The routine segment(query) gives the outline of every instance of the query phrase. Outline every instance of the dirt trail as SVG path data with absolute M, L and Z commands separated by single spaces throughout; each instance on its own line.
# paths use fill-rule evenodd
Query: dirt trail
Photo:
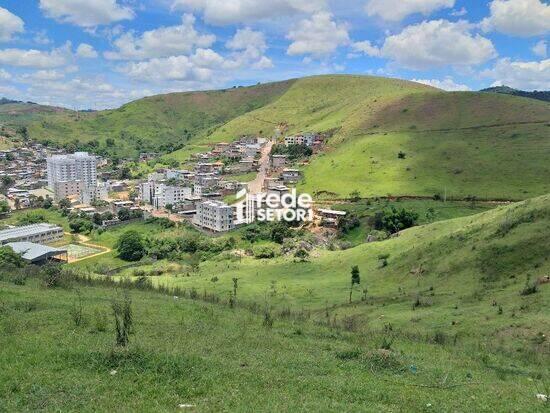
M 248 183 L 249 194 L 259 194 L 262 190 L 265 178 L 266 178 L 269 167 L 269 155 L 271 152 L 272 147 L 274 143 L 270 139 L 262 149 L 261 153 L 261 157 L 259 163 L 259 171 L 255 179 Z

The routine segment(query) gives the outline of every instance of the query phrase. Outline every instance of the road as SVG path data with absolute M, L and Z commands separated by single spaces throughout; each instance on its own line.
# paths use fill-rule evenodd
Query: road
M 274 143 L 273 141 L 269 140 L 263 148 L 262 147 L 261 156 L 259 162 L 259 171 L 255 179 L 248 183 L 248 189 L 250 194 L 257 194 L 262 192 L 263 185 L 269 169 L 269 163 L 270 159 L 269 156 L 271 152 L 272 147 Z

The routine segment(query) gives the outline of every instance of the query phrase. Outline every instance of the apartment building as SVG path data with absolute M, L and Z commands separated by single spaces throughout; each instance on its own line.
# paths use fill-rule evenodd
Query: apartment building
M 197 225 L 216 232 L 221 232 L 228 231 L 234 228 L 233 215 L 233 208 L 221 201 L 212 200 L 198 203 L 196 213 L 193 222 Z
M 97 160 L 95 156 L 90 155 L 86 152 L 75 152 L 77 153 L 66 155 L 54 155 L 47 158 L 47 172 L 48 186 L 54 193 L 55 199 L 61 199 L 70 195 L 80 195 L 84 188 L 97 186 Z M 74 184 L 79 181 L 81 184 Z

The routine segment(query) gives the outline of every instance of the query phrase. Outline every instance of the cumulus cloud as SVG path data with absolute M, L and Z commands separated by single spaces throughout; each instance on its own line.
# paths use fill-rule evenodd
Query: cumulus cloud
M 250 28 L 238 29 L 233 38 L 226 43 L 227 48 L 234 51 L 226 62 L 224 62 L 224 67 L 228 69 L 243 67 L 249 65 L 256 69 L 265 69 L 273 67 L 272 61 L 265 54 L 267 47 L 264 34 L 260 32 L 251 30 Z
M 46 16 L 64 23 L 69 23 L 87 28 L 110 24 L 117 21 L 133 19 L 134 13 L 129 7 L 118 4 L 116 0 L 40 0 L 40 7 Z
M 415 70 L 422 70 L 436 67 L 453 66 L 468 66 L 481 64 L 497 56 L 497 53 L 491 41 L 481 35 L 472 33 L 473 26 L 467 22 L 461 21 L 455 23 L 444 20 L 433 20 L 406 27 L 401 33 L 387 37 L 382 47 L 378 48 L 360 41 L 357 50 L 361 50 L 368 55 L 387 58 L 404 67 Z
M 84 58 L 97 58 L 98 54 L 94 48 L 90 45 L 85 43 L 81 43 L 78 47 L 76 51 L 77 56 Z
M 23 20 L 11 12 L 4 8 L 0 7 L 0 42 L 7 42 L 11 40 L 14 34 L 24 32 L 24 24 Z
M 0 64 L 19 67 L 27 67 L 45 69 L 60 67 L 69 63 L 72 56 L 70 42 L 67 42 L 64 46 L 50 51 L 43 51 L 32 49 L 17 49 L 13 48 L 0 50 Z
M 413 14 L 420 13 L 427 16 L 439 9 L 454 7 L 455 0 L 368 0 L 366 6 L 365 5 L 368 16 L 378 16 L 387 21 L 401 21 L 406 17 Z
M 503 33 L 515 36 L 530 37 L 530 36 L 543 35 L 550 32 L 550 5 L 540 0 L 493 0 L 490 5 L 490 15 L 482 21 L 481 26 L 485 31 L 490 31 L 494 30 Z
M 442 80 L 438 79 L 412 79 L 413 82 L 415 82 L 427 85 L 448 91 L 469 91 L 472 89 L 468 86 L 463 84 L 456 83 L 451 77 L 446 77 Z
M 315 57 L 320 57 L 327 56 L 333 53 L 338 47 L 349 43 L 348 29 L 346 24 L 334 22 L 332 15 L 327 12 L 318 12 L 309 18 L 301 21 L 296 28 L 290 31 L 286 38 L 292 41 L 287 50 L 287 55 L 311 55 Z
M 122 71 L 131 77 L 136 79 L 155 82 L 170 81 L 193 81 L 206 82 L 212 80 L 214 61 L 223 61 L 220 55 L 221 60 L 215 56 L 217 52 L 211 51 L 207 55 L 203 52 L 197 51 L 197 54 L 190 56 L 172 56 L 164 58 L 154 58 L 147 61 L 139 62 L 133 62 L 125 66 Z M 208 56 L 208 60 L 204 59 Z
M 545 40 L 541 40 L 532 47 L 532 50 L 534 54 L 540 57 L 545 58 L 547 57 L 547 43 Z
M 367 41 L 362 41 L 353 43 L 352 45 L 352 49 L 356 52 L 364 53 L 365 54 L 371 56 L 380 56 L 380 49 L 373 45 L 370 41 L 366 40 Z
M 482 76 L 494 80 L 493 86 L 504 85 L 518 89 L 529 90 L 546 90 L 550 89 L 550 59 L 539 61 L 513 61 L 509 58 L 499 59 L 492 69 L 482 71 Z
M 204 20 L 208 23 L 219 25 L 224 25 L 240 23 L 248 23 L 264 19 L 271 19 L 283 16 L 289 16 L 299 13 L 312 13 L 326 9 L 326 0 L 229 0 L 175 0 L 173 3 L 173 9 L 181 9 L 201 12 L 204 16 Z
M 186 14 L 182 17 L 182 24 L 177 26 L 163 27 L 149 31 L 144 32 L 141 36 L 137 36 L 132 32 L 125 33 L 113 42 L 118 51 L 112 52 L 105 52 L 104 55 L 107 59 L 118 60 L 142 60 L 157 57 L 165 57 L 173 55 L 186 54 L 190 52 L 196 47 L 208 47 L 214 43 L 215 39 L 215 35 L 205 34 L 201 34 L 194 28 L 195 20 L 194 15 Z

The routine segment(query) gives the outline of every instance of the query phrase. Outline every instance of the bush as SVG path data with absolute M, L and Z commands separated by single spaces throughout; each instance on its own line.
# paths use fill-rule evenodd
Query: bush
M 378 230 L 385 230 L 392 234 L 416 225 L 418 214 L 413 211 L 409 211 L 405 209 L 397 210 L 396 208 L 392 207 L 390 211 L 379 211 L 375 213 L 373 225 Z
M 260 259 L 270 259 L 275 257 L 280 254 L 280 248 L 274 245 L 264 244 L 265 245 L 260 245 L 253 248 L 253 254 L 255 258 Z
M 120 258 L 127 261 L 139 261 L 145 254 L 145 249 L 144 242 L 142 237 L 137 231 L 131 230 L 121 235 L 118 240 L 116 246 Z

